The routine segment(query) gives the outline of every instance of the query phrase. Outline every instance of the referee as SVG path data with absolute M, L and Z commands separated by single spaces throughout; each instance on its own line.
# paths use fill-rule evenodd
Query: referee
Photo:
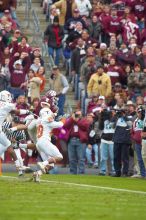
M 23 164 L 23 160 L 21 156 L 21 152 L 19 147 L 19 143 L 24 142 L 26 142 L 27 138 L 24 130 L 19 130 L 13 131 L 10 129 L 18 125 L 19 124 L 21 124 L 20 120 L 18 116 L 14 116 L 12 122 L 5 121 L 2 126 L 2 129 L 4 133 L 5 133 L 7 137 L 11 142 L 15 152 L 19 161 L 21 166 L 24 167 Z M 21 176 L 23 175 L 23 171 L 21 170 L 19 170 L 18 175 Z

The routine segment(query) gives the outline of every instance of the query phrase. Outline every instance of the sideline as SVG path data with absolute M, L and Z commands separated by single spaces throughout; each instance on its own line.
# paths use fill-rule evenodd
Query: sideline
M 83 184 L 68 182 L 57 181 L 41 180 L 41 182 L 47 183 L 51 183 L 58 184 L 67 185 L 81 187 L 90 188 L 99 189 L 111 191 L 120 192 L 128 193 L 137 194 L 146 195 L 146 192 L 142 191 L 131 190 L 119 188 L 106 187 L 102 186 L 97 186 L 93 185 Z M 0 176 L 0 178 L 12 179 L 16 179 L 21 180 L 17 178 L 19 177 L 7 176 Z

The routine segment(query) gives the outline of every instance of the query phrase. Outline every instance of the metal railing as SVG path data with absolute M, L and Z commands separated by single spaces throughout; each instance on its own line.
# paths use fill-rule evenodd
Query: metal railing
M 25 4 L 24 15 L 24 21 L 22 25 L 21 23 L 21 27 L 24 28 L 29 28 L 30 26 L 30 14 L 32 6 L 32 1 L 30 0 L 25 0 Z M 22 3 L 20 0 L 18 4 L 19 6 L 22 5 Z

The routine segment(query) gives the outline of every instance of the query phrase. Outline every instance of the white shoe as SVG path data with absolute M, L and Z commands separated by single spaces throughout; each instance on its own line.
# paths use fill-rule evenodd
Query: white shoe
M 135 174 L 130 177 L 132 178 L 141 178 L 143 177 L 139 174 Z
M 32 177 L 34 182 L 38 182 L 39 184 L 40 180 L 40 176 L 37 171 L 33 173 L 33 177 Z
M 45 170 L 46 166 L 42 163 L 44 162 L 38 162 L 37 164 L 44 174 L 45 172 L 46 174 L 46 168 Z

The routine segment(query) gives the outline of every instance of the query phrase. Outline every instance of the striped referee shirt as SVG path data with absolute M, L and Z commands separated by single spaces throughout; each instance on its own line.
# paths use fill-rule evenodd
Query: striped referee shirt
M 10 141 L 15 140 L 15 142 L 18 148 L 19 142 L 24 141 L 26 141 L 26 135 L 24 130 L 12 131 L 7 130 L 11 128 L 12 128 L 12 124 L 11 122 L 7 122 L 7 121 L 3 123 L 2 126 L 2 131 L 5 133 L 7 137 Z M 16 147 L 15 145 L 14 147 Z

